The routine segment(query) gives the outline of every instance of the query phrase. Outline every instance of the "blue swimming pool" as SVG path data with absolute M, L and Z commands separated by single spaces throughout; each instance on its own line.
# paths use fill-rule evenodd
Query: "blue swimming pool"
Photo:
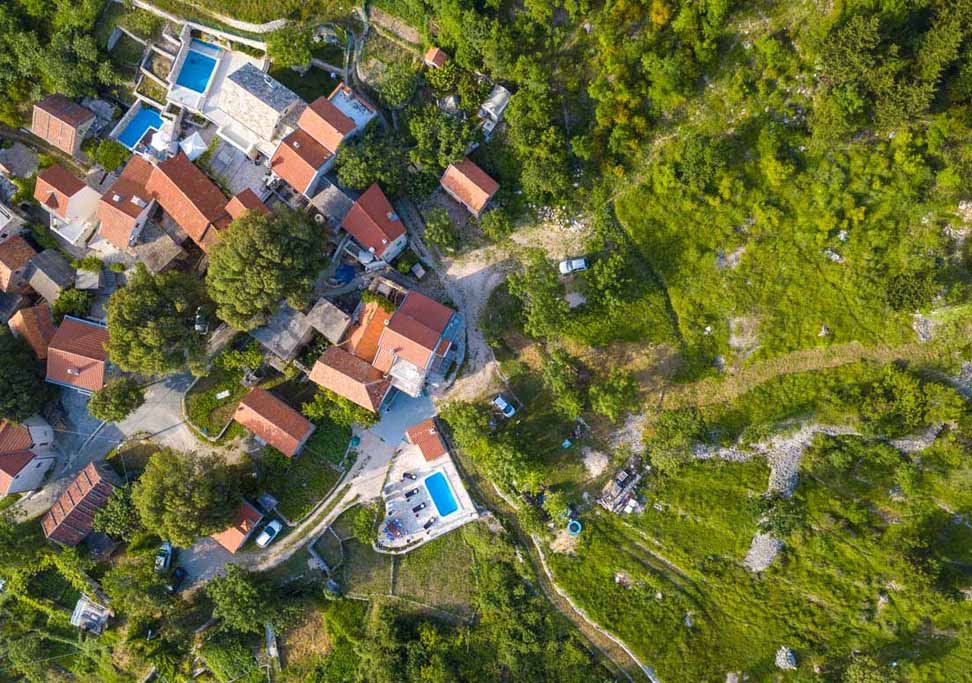
M 191 44 L 176 81 L 177 84 L 199 93 L 205 92 L 216 65 L 216 57 L 220 50 L 214 46 L 194 39 Z M 204 53 L 211 53 L 215 56 L 210 56 Z
M 425 485 L 432 499 L 440 517 L 445 517 L 454 512 L 458 509 L 458 505 L 448 483 L 447 479 L 442 472 L 436 472 L 424 480 Z
M 160 112 L 154 108 L 143 106 L 141 108 L 125 128 L 118 137 L 118 141 L 129 149 L 133 149 L 149 129 L 159 130 L 163 122 Z

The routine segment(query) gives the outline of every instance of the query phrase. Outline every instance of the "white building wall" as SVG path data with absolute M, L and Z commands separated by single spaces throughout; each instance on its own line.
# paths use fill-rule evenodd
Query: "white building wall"
M 56 458 L 52 456 L 36 457 L 30 462 L 14 477 L 9 486 L 7 494 L 22 493 L 36 490 L 41 487 L 46 474 L 55 462 Z

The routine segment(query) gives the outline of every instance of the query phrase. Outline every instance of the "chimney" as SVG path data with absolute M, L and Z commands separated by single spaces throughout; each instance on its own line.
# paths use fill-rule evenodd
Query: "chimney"
M 80 370 L 77 368 L 71 367 L 66 370 L 67 374 L 71 376 L 80 376 Z

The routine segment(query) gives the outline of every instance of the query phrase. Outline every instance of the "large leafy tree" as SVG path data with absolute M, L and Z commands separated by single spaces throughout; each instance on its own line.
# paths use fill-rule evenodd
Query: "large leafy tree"
M 271 33 L 267 42 L 268 53 L 275 64 L 286 67 L 293 67 L 306 65 L 310 63 L 312 56 L 311 32 L 308 27 L 291 22 L 285 26 Z
M 549 337 L 557 335 L 562 330 L 568 315 L 568 305 L 565 299 L 564 285 L 560 280 L 555 266 L 548 260 L 544 251 L 538 248 L 532 248 L 527 251 L 522 271 L 509 277 L 509 291 L 523 303 L 525 318 L 524 330 L 537 337 Z
M 407 166 L 407 156 L 403 147 L 377 126 L 370 126 L 362 140 L 343 148 L 336 162 L 338 178 L 342 184 L 353 189 L 363 190 L 375 183 L 380 183 L 384 191 L 390 195 L 398 195 L 403 188 Z
M 372 412 L 327 389 L 322 388 L 316 393 L 311 401 L 302 404 L 301 410 L 305 416 L 316 422 L 329 420 L 339 425 L 350 427 L 356 424 L 365 427 L 375 424 L 378 420 L 378 416 Z
M 154 375 L 163 374 L 181 369 L 189 362 L 199 359 L 205 352 L 205 342 L 194 329 L 195 312 L 205 299 L 205 292 L 201 283 L 189 275 L 176 272 L 153 274 L 139 263 L 127 286 L 119 289 L 113 294 L 107 306 L 109 341 L 108 350 L 111 361 L 126 371 Z
M 107 383 L 105 387 L 95 392 L 89 401 L 88 408 L 90 415 L 107 422 L 117 422 L 122 420 L 143 404 L 145 399 L 144 390 L 134 378 L 124 377 Z
M 206 592 L 213 602 L 213 615 L 222 621 L 223 626 L 230 630 L 246 633 L 257 633 L 263 631 L 263 626 L 268 620 L 272 611 L 272 601 L 267 585 L 259 576 L 231 563 L 228 567 L 224 576 L 214 578 L 206 587 Z
M 155 571 L 154 561 L 151 554 L 142 553 L 133 555 L 129 554 L 122 558 L 106 573 L 101 582 L 104 590 L 116 605 L 123 606 L 127 615 L 154 615 L 171 603 L 171 598 L 167 590 L 168 577 Z
M 0 418 L 21 421 L 36 413 L 44 403 L 47 394 L 43 381 L 43 371 L 26 344 L 14 337 L 6 326 L 0 326 Z
M 95 513 L 93 520 L 93 528 L 110 536 L 126 540 L 131 540 L 135 534 L 143 529 L 141 519 L 134 505 L 131 495 L 131 487 L 115 487 L 106 504 Z
M 448 165 L 462 160 L 466 147 L 471 140 L 472 134 L 468 123 L 449 115 L 431 106 L 410 108 L 408 118 L 408 128 L 417 145 L 409 152 L 414 163 L 441 171 Z
M 132 500 L 146 528 L 178 546 L 189 547 L 197 538 L 228 528 L 239 502 L 238 484 L 226 464 L 216 457 L 181 453 L 167 448 L 153 455 L 140 478 L 133 486 Z
M 304 214 L 294 211 L 270 215 L 248 212 L 232 224 L 223 238 L 212 250 L 206 281 L 210 296 L 217 305 L 217 315 L 236 329 L 247 331 L 259 326 L 283 298 L 296 308 L 302 308 L 310 297 L 317 274 L 324 265 L 322 230 Z

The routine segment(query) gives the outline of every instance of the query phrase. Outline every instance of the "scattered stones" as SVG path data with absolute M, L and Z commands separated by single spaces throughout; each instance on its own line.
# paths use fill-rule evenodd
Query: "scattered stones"
M 793 651 L 785 646 L 781 646 L 778 650 L 775 657 L 775 662 L 777 667 L 782 670 L 795 670 L 797 667 L 797 663 L 795 655 Z
M 684 623 L 687 628 L 694 628 L 694 621 L 691 612 L 686 612 L 684 619 Z
M 784 546 L 783 542 L 769 535 L 758 533 L 753 536 L 750 548 L 743 562 L 744 566 L 754 573 L 758 573 L 767 569 Z
M 818 334 L 818 337 L 824 337 L 829 336 L 831 332 L 830 328 L 825 325 L 821 325 L 821 328 Z
M 911 327 L 916 334 L 920 342 L 924 343 L 932 340 L 934 336 L 935 330 L 937 323 L 933 320 L 919 313 L 915 313 L 912 318 L 912 323 Z
M 833 262 L 837 263 L 841 263 L 843 261 L 843 257 L 838 253 L 832 249 L 827 248 L 823 250 L 823 254 Z
M 620 571 L 614 574 L 614 579 L 615 583 L 622 587 L 626 589 L 630 589 L 633 583 L 630 577 L 624 571 Z
M 663 594 L 661 591 L 657 591 L 655 595 L 655 599 L 659 601 L 663 600 Z
M 568 292 L 565 296 L 565 300 L 567 301 L 569 309 L 575 309 L 587 303 L 587 299 L 581 292 Z

